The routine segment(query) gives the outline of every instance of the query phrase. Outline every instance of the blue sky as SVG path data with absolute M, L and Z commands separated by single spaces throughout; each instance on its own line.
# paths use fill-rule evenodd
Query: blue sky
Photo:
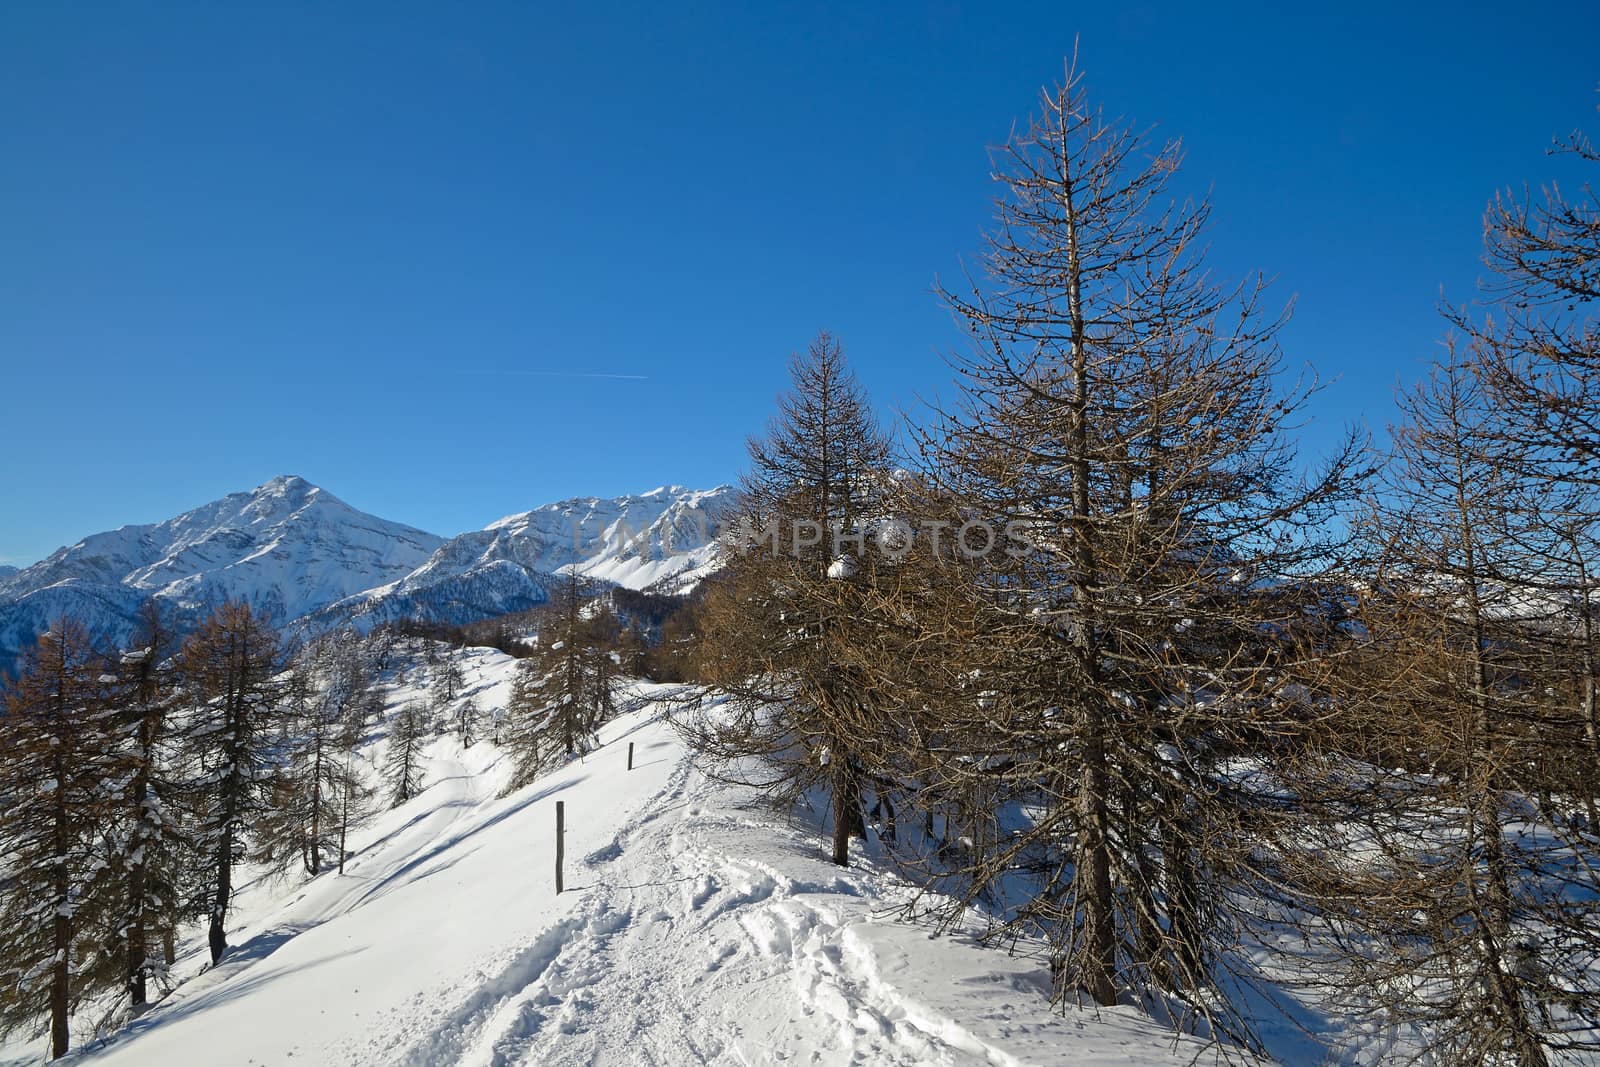
M 889 413 L 949 386 L 941 356 L 960 340 L 929 288 L 977 252 L 992 207 L 986 147 L 1002 140 L 1078 39 L 1091 90 L 1109 109 L 1186 139 L 1184 190 L 1214 190 L 1213 264 L 1224 273 L 1264 270 L 1298 303 L 1287 356 L 1337 380 L 1318 400 L 1307 439 L 1314 450 L 1350 420 L 1388 421 L 1395 382 L 1415 376 L 1441 334 L 1435 301 L 1473 295 L 1483 202 L 1498 187 L 1566 173 L 1542 153 L 1554 134 L 1599 127 L 1600 7 L 1591 3 L 1331 5 L 1320 15 L 1290 5 L 852 4 L 69 4 L 12 0 L 0 8 L 0 562 L 26 563 L 95 530 L 161 518 L 280 473 L 300 473 L 359 507 L 448 535 L 555 498 L 731 480 L 783 381 L 784 357 L 824 326 L 840 334 L 875 400 Z

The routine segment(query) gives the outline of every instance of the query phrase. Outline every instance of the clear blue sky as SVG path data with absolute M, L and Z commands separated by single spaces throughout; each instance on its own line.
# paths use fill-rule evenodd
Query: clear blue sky
M 1477 279 L 1481 207 L 1495 188 L 1560 172 L 1542 153 L 1553 134 L 1599 126 L 1600 4 L 1329 4 L 1326 16 L 1292 6 L 992 3 L 266 4 L 8 2 L 0 10 L 0 562 L 25 563 L 95 530 L 156 519 L 282 473 L 300 473 L 363 509 L 449 534 L 558 497 L 727 481 L 743 464 L 743 439 L 767 418 L 788 354 L 824 325 L 842 336 L 864 380 L 886 411 L 946 385 L 953 328 L 928 289 L 977 250 L 991 209 L 986 146 L 1002 140 L 1079 37 L 1092 92 L 1111 109 L 1186 138 L 1185 189 L 1215 189 L 1214 263 L 1225 273 L 1262 268 L 1299 299 L 1288 355 L 1341 380 L 1318 401 L 1313 446 L 1353 418 L 1384 425 L 1396 380 L 1414 376 L 1442 330 L 1433 308 L 1441 287 L 1465 300 Z

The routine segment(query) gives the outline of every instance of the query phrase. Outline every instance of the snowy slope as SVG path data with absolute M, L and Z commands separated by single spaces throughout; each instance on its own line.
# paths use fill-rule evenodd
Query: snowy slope
M 671 485 L 642 494 L 609 499 L 575 498 L 514 515 L 445 542 L 425 563 L 399 581 L 331 605 L 306 622 L 311 629 L 324 629 L 350 622 L 362 628 L 402 618 L 421 618 L 444 623 L 462 623 L 532 608 L 545 601 L 554 575 L 572 571 L 597 580 L 636 589 L 663 585 L 673 590 L 692 584 L 716 566 L 718 523 L 733 494 L 729 487 L 698 491 Z
M 16 574 L 0 579 L 0 664 L 61 614 L 77 617 L 96 633 L 118 641 L 131 633 L 133 612 L 144 598 L 156 596 L 184 618 L 201 613 L 225 597 L 248 599 L 280 620 L 291 620 L 359 591 L 393 581 L 418 567 L 443 541 L 437 536 L 360 512 L 301 478 L 283 475 L 245 493 L 236 493 L 158 524 L 125 527 L 89 537 Z
M 768 1064 L 1156 1064 L 1192 1062 L 1200 1046 L 1173 1037 L 1131 1008 L 1053 1015 L 1046 1008 L 1038 965 L 894 921 L 887 914 L 902 892 L 890 875 L 865 864 L 841 871 L 824 860 L 818 834 L 788 826 L 747 792 L 708 781 L 661 716 L 665 687 L 642 687 L 638 708 L 605 727 L 601 750 L 510 796 L 499 796 L 507 770 L 488 742 L 463 751 L 447 738 L 434 743 L 427 792 L 364 829 L 347 872 L 289 884 L 248 883 L 232 923 L 232 952 L 216 970 L 205 971 L 202 938 L 189 939 L 177 969 L 189 979 L 135 1024 L 71 1055 L 82 1061 L 139 1067 L 223 1064 Z M 482 707 L 498 707 L 507 692 L 511 660 L 482 651 L 466 653 L 468 678 Z M 561 799 L 567 811 L 567 893 L 553 894 L 553 806 Z M 627 743 L 636 745 L 636 770 L 624 771 Z M 34 1050 L 10 1046 L 0 1060 Z

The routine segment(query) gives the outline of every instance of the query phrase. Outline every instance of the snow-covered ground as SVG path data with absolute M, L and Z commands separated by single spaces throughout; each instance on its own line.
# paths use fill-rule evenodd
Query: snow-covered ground
M 624 714 L 604 728 L 601 749 L 516 793 L 501 795 L 510 768 L 487 740 L 463 751 L 451 737 L 433 743 L 426 793 L 363 827 L 345 872 L 286 882 L 250 881 L 229 926 L 232 950 L 217 969 L 207 969 L 202 937 L 186 942 L 177 969 L 181 984 L 142 1019 L 73 1053 L 74 1058 L 132 1067 L 232 1064 L 886 1064 L 1149 1064 L 1193 1062 L 1202 1045 L 1180 1040 L 1132 1008 L 1052 1014 L 1045 1001 L 1042 967 L 955 935 L 939 936 L 895 918 L 901 890 L 891 874 L 866 862 L 843 871 L 827 862 L 819 835 L 776 814 L 749 791 L 708 780 L 661 714 L 668 688 L 641 686 Z M 513 662 L 496 652 L 461 653 L 480 707 L 502 706 Z M 555 802 L 566 806 L 566 893 L 553 892 Z M 0 1049 L 3 1063 L 38 1062 L 42 1042 Z M 74 1040 L 86 1043 L 86 1020 L 76 1019 Z M 635 745 L 635 769 L 625 770 L 627 743 Z M 395 707 L 416 691 L 403 687 L 394 693 Z

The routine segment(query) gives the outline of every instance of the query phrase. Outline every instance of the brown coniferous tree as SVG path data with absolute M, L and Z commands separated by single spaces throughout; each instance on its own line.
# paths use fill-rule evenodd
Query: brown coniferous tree
M 0 852 L 7 858 L 0 906 L 0 1030 L 9 1032 L 48 1017 L 52 1059 L 69 1051 L 69 1016 L 95 975 L 94 962 L 106 946 L 92 935 L 105 913 L 121 908 L 115 880 L 104 876 L 100 827 L 120 814 L 114 792 L 116 739 L 108 718 L 107 664 L 93 648 L 81 624 L 64 619 L 51 628 L 23 658 L 20 677 L 5 692 L 5 714 L 0 719 L 0 748 L 7 752 L 0 778 Z
M 1291 635 L 1319 594 L 1310 580 L 1332 560 L 1321 522 L 1352 490 L 1359 452 L 1353 437 L 1314 475 L 1302 475 L 1287 436 L 1310 388 L 1280 385 L 1279 314 L 1265 313 L 1263 282 L 1219 285 L 1203 264 L 1207 204 L 1174 202 L 1169 186 L 1182 158 L 1178 143 L 1153 144 L 1094 108 L 1073 69 L 997 156 L 998 214 L 979 281 L 942 293 L 972 341 L 956 362 L 960 395 L 920 437 L 928 499 L 946 522 L 944 560 L 965 572 L 938 593 L 970 591 L 984 603 L 968 607 L 931 597 L 925 632 L 958 638 L 938 655 L 967 669 L 945 675 L 937 729 L 944 752 L 920 777 L 969 813 L 990 814 L 1008 800 L 1036 812 L 1015 834 L 973 834 L 949 859 L 973 895 L 1011 883 L 1035 887 L 996 934 L 1040 934 L 1048 940 L 1058 998 L 1175 997 L 1216 1032 L 1249 1041 L 1251 1025 L 1236 984 L 1259 978 L 1235 951 L 1251 919 L 1237 890 L 1260 877 L 1252 862 L 1262 823 L 1287 816 L 1228 769 L 1232 759 L 1265 753 L 1295 732 L 1301 687 L 1291 666 L 1305 657 Z
M 586 611 L 587 598 L 583 581 L 573 571 L 552 592 L 551 601 L 538 613 L 536 654 L 519 662 L 502 734 L 517 768 L 510 787 L 519 788 L 564 761 L 585 754 L 596 744 L 598 728 L 615 713 L 616 674 L 609 650 Z
M 750 468 L 745 477 L 726 570 L 714 584 L 697 616 L 702 635 L 697 674 L 718 693 L 718 704 L 683 715 L 683 726 L 700 749 L 721 760 L 727 773 L 741 778 L 753 773 L 757 783 L 790 802 L 817 785 L 826 789 L 832 809 L 832 859 L 841 866 L 848 865 L 850 837 L 862 833 L 863 758 L 881 709 L 866 702 L 870 690 L 848 671 L 841 649 L 852 644 L 857 601 L 870 586 L 873 568 L 859 536 L 872 519 L 886 479 L 890 448 L 836 338 L 824 332 L 790 363 L 790 384 L 766 433 L 749 441 Z
M 422 761 L 422 749 L 427 739 L 426 712 L 424 706 L 414 701 L 404 706 L 394 717 L 384 766 L 384 779 L 389 789 L 391 806 L 397 806 L 408 801 L 420 793 L 425 783 Z
M 219 962 L 227 946 L 225 923 L 232 897 L 235 868 L 247 852 L 261 818 L 272 809 L 272 771 L 278 758 L 275 746 L 283 700 L 279 677 L 282 667 L 278 634 L 246 603 L 231 601 L 222 604 L 182 645 L 180 660 L 193 705 L 191 720 L 183 739 L 194 782 L 197 844 L 209 862 L 209 877 L 202 894 L 209 925 L 208 936 L 212 963 Z
M 181 788 L 173 763 L 177 706 L 176 636 L 159 603 L 150 600 L 140 608 L 139 623 L 129 649 L 121 655 L 112 702 L 119 731 L 118 764 L 129 783 L 124 795 L 126 811 L 124 828 L 118 836 L 112 865 L 124 881 L 125 905 L 117 915 L 117 932 L 125 969 L 123 979 L 135 1014 L 147 1005 L 150 979 L 164 975 L 169 961 L 158 953 L 159 946 L 173 938 L 178 924 L 189 917 L 186 906 L 192 887 L 192 843 L 185 834 L 187 815 L 180 802 Z

